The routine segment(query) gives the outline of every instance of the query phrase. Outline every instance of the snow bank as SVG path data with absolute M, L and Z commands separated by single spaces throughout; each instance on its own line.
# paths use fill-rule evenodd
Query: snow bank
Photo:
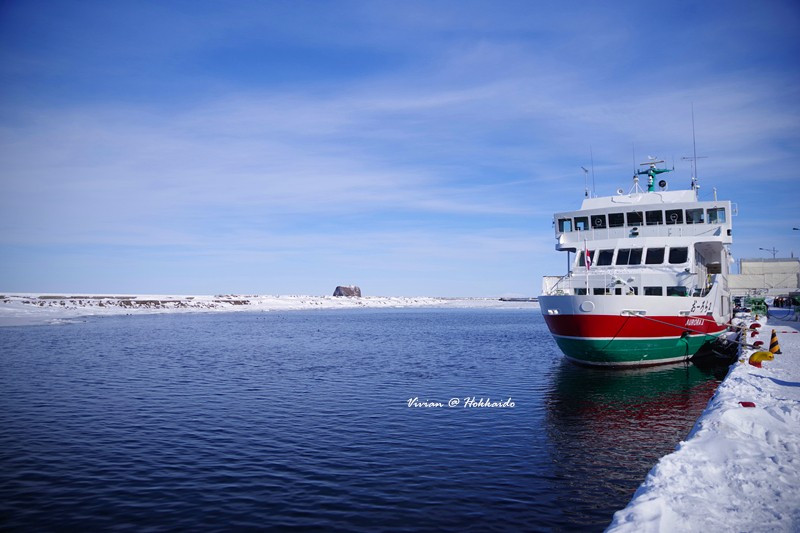
M 79 295 L 57 294 L 0 294 L 0 326 L 58 323 L 85 316 L 99 316 L 127 314 L 197 312 L 258 311 L 371 308 L 440 307 L 529 308 L 538 305 L 525 302 L 503 302 L 497 299 L 485 298 L 381 297 L 363 297 L 303 296 L 299 295 L 279 296 L 251 295 L 182 296 L 168 295 Z
M 766 326 L 761 319 L 761 333 L 750 341 L 763 340 L 768 350 L 772 329 L 776 330 L 782 353 L 759 369 L 746 363 L 752 350 L 745 351 L 739 362 L 733 365 L 686 440 L 680 443 L 675 452 L 661 459 L 651 471 L 626 508 L 615 513 L 608 532 L 735 531 L 800 531 L 800 336 L 798 323 L 771 318 Z M 755 407 L 744 407 L 739 402 L 753 402 Z M 784 310 L 776 310 L 775 315 L 786 316 Z

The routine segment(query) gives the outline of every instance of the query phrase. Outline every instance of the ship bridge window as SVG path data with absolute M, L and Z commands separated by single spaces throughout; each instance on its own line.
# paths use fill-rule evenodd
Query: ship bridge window
M 646 253 L 645 264 L 649 265 L 656 264 L 662 264 L 664 261 L 665 252 L 664 248 L 649 248 Z
M 568 218 L 562 218 L 558 220 L 558 232 L 572 232 L 572 219 Z
M 666 291 L 667 296 L 688 296 L 689 294 L 688 288 L 683 286 L 667 286 Z
M 704 214 L 703 209 L 686 209 L 686 224 L 699 224 L 704 223 Z
M 578 266 L 583 267 L 585 266 L 585 252 L 581 251 L 577 253 L 578 259 Z M 588 252 L 589 254 L 591 264 L 594 264 L 594 257 L 595 251 L 591 250 Z
M 575 229 L 578 231 L 585 231 L 589 229 L 588 221 L 588 217 L 575 217 L 574 219 L 575 225 Z
M 642 225 L 643 221 L 643 212 L 639 211 L 635 211 L 626 213 L 627 219 L 627 226 L 637 226 Z
M 669 250 L 669 264 L 682 264 L 687 262 L 688 258 L 688 248 L 684 247 L 678 247 L 672 248 L 672 246 Z
M 592 215 L 591 220 L 593 228 L 601 229 L 606 227 L 606 217 L 603 213 L 602 215 Z
M 709 224 L 716 224 L 725 223 L 726 221 L 725 208 L 711 208 L 707 209 L 708 221 Z
M 612 264 L 614 249 L 610 250 L 600 250 L 599 254 L 597 258 L 597 263 L 596 261 L 597 266 L 608 266 Z
M 659 210 L 657 211 L 646 211 L 646 225 L 658 225 L 663 224 L 663 212 Z
M 643 288 L 645 296 L 663 296 L 663 288 L 660 286 L 645 286 Z
M 617 256 L 616 265 L 640 265 L 642 257 L 642 251 L 641 247 L 636 249 L 619 249 Z
M 608 224 L 610 228 L 617 227 L 624 227 L 624 213 L 608 213 Z
M 666 210 L 665 215 L 666 213 L 666 224 L 670 225 L 679 224 L 683 224 L 683 210 L 678 209 L 676 210 Z

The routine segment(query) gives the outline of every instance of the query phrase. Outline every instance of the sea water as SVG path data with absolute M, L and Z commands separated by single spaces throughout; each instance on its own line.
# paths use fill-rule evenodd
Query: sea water
M 224 529 L 380 531 L 512 531 L 604 529 L 615 510 L 623 508 L 650 468 L 687 435 L 721 377 L 690 364 L 635 371 L 592 370 L 565 363 L 536 308 L 520 310 L 466 309 L 296 311 L 292 312 L 118 316 L 52 326 L 0 328 L 0 528 L 8 530 L 217 530 Z

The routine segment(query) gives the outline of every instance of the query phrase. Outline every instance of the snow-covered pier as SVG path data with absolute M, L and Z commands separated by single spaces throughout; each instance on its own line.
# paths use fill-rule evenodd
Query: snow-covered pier
M 786 309 L 771 309 L 767 320 L 754 337 L 748 337 L 748 342 L 763 341 L 762 350 L 769 350 L 774 329 L 781 352 L 758 368 L 747 362 L 754 349 L 745 350 L 737 363 L 733 365 L 686 440 L 656 464 L 626 507 L 615 514 L 607 532 L 736 531 L 800 531 L 800 324 L 795 313 Z

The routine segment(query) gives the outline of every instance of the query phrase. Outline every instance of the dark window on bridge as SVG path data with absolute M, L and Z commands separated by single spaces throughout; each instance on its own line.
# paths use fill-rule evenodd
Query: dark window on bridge
M 647 250 L 645 264 L 662 264 L 664 261 L 665 252 L 663 248 L 652 248 Z
M 609 227 L 620 227 L 624 226 L 624 213 L 610 213 L 608 216 L 608 223 Z
M 572 219 L 568 218 L 562 218 L 558 220 L 558 230 L 561 232 L 568 232 L 572 231 Z
M 600 250 L 597 260 L 597 266 L 608 266 L 612 264 L 614 250 Z
M 686 209 L 686 220 L 687 224 L 697 224 L 704 223 L 704 216 L 703 209 Z
M 574 222 L 575 220 L 575 229 L 579 231 L 584 231 L 589 229 L 588 222 L 588 218 L 586 217 L 575 217 Z
M 688 258 L 688 248 L 684 247 L 678 247 L 674 248 L 670 248 L 669 253 L 669 264 L 682 264 L 687 262 Z
M 688 288 L 683 286 L 667 286 L 667 296 L 688 296 Z
M 586 295 L 586 288 L 575 288 L 574 291 L 575 295 Z
M 636 249 L 619 249 L 617 256 L 616 265 L 637 265 L 641 264 L 642 252 L 641 247 Z
M 597 229 L 601 229 L 606 227 L 606 215 L 592 215 L 591 218 L 592 223 L 592 227 Z
M 586 266 L 585 265 L 585 251 L 581 250 L 577 252 L 578 256 L 578 265 L 582 267 Z M 591 264 L 594 265 L 594 259 L 595 251 L 591 250 L 590 249 L 589 253 Z
M 670 225 L 677 224 L 683 224 L 683 212 L 680 208 L 676 210 L 668 210 L 665 212 L 666 216 L 666 224 Z
M 726 223 L 725 208 L 714 208 L 707 210 L 708 219 L 708 223 L 711 224 Z
M 663 212 L 659 210 L 657 211 L 646 211 L 646 221 L 647 225 L 658 225 L 663 224 Z
M 662 296 L 663 292 L 663 288 L 659 286 L 649 286 L 644 287 L 644 295 L 657 296 Z
M 629 212 L 626 214 L 627 218 L 627 226 L 637 226 L 642 225 L 643 221 L 643 212 L 639 212 L 633 211 L 635 212 Z

